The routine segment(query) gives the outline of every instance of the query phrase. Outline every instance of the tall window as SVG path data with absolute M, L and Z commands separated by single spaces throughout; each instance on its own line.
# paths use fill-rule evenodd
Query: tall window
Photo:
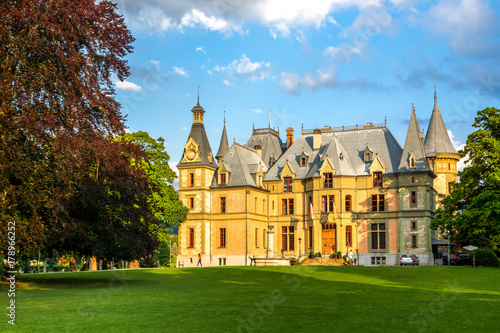
M 312 249 L 313 247 L 313 227 L 309 227 L 309 248 Z
M 332 173 L 325 173 L 324 176 L 324 182 L 323 187 L 326 188 L 333 188 L 333 180 Z
M 194 209 L 194 199 L 195 198 L 191 197 L 189 199 L 189 207 L 190 209 Z
M 385 196 L 383 195 L 372 195 L 371 202 L 372 210 L 373 212 L 380 211 L 385 211 Z
M 345 211 L 347 212 L 351 212 L 351 195 L 346 195 L 345 198 Z
M 411 193 L 411 204 L 415 205 L 416 203 L 416 193 L 417 192 L 413 191 Z
M 373 175 L 373 187 L 382 187 L 383 182 L 382 173 L 383 172 L 374 172 Z
M 346 245 L 347 247 L 351 247 L 352 245 L 352 226 L 346 226 Z
M 385 250 L 386 248 L 386 228 L 385 223 L 373 223 L 371 226 L 371 249 L 374 250 Z
M 411 224 L 411 230 L 415 230 L 413 231 L 417 230 L 417 223 L 416 221 L 412 221 Z
M 300 160 L 300 166 L 305 166 L 306 162 L 306 161 L 305 157 L 301 157 Z
M 329 199 L 329 211 L 335 213 L 335 211 L 334 206 L 335 208 L 334 201 L 334 196 L 332 195 L 330 195 L 328 199 Z
M 189 176 L 189 187 L 193 187 L 194 185 L 194 173 L 190 173 Z
M 226 185 L 226 174 L 220 174 L 220 184 L 222 185 Z
M 189 228 L 189 242 L 188 247 L 192 248 L 193 246 L 194 248 L 194 228 Z
M 285 177 L 284 180 L 284 192 L 292 192 L 292 178 L 290 177 Z
M 334 195 L 331 195 L 327 196 L 322 196 L 322 212 L 330 212 L 334 213 L 335 211 L 334 199 Z
M 221 197 L 220 200 L 220 212 L 222 213 L 226 213 L 226 197 Z
M 412 235 L 412 248 L 417 248 L 417 235 Z
M 258 228 L 255 228 L 255 246 L 256 248 L 260 247 L 258 245 Z
M 282 215 L 293 215 L 294 213 L 294 199 L 283 199 L 282 202 Z
M 220 228 L 220 245 L 218 245 L 222 248 L 225 248 L 226 246 L 226 228 Z
M 294 251 L 294 227 L 292 226 L 283 226 L 282 229 L 282 251 Z
M 263 229 L 263 238 L 262 245 L 263 243 L 263 248 L 266 248 L 266 229 Z

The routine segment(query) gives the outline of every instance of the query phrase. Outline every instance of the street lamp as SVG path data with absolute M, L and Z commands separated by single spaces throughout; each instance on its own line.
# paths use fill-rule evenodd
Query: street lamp
M 169 254 L 169 259 L 170 261 L 169 268 L 171 268 L 171 263 L 172 247 L 171 245 L 172 241 L 172 235 L 170 235 L 170 239 Z
M 299 242 L 299 258 L 300 260 L 301 250 L 301 240 L 302 240 L 300 236 L 298 240 Z

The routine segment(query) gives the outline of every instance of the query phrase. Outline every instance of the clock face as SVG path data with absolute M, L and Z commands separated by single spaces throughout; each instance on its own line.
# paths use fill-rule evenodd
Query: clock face
M 195 158 L 195 152 L 193 150 L 189 150 L 187 153 L 187 158 L 191 160 Z

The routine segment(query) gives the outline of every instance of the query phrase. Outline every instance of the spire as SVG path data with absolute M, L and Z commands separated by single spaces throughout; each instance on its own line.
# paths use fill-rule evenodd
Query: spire
M 199 85 L 198 83 L 198 88 L 197 101 L 197 105 L 199 105 Z
M 426 150 L 429 155 L 434 155 L 438 153 L 458 154 L 456 150 L 451 142 L 437 103 L 437 99 L 436 80 L 434 83 L 434 105 L 431 117 L 425 138 L 425 146 Z
M 430 170 L 426 160 L 425 148 L 422 140 L 421 133 L 416 114 L 414 105 L 412 102 L 412 111 L 408 128 L 406 139 L 398 170 L 399 172 L 412 171 L 426 171 Z
M 224 122 L 222 134 L 218 152 L 216 156 L 216 158 L 219 164 L 223 157 L 225 156 L 229 149 L 228 141 L 227 136 L 226 128 L 225 109 L 224 111 Z

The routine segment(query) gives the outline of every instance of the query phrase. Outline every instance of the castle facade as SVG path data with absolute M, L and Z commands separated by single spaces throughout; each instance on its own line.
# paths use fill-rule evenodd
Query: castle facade
M 313 253 L 328 256 L 339 252 L 346 255 L 352 249 L 360 265 L 398 265 L 400 253 L 416 253 L 422 265 L 433 265 L 432 233 L 429 227 L 442 198 L 449 194 L 450 183 L 457 180 L 457 163 L 460 157 L 451 143 L 434 94 L 434 106 L 426 136 L 420 129 L 414 107 L 411 113 L 406 139 L 402 148 L 384 123 L 335 128 L 327 126 L 310 130 L 303 130 L 295 140 L 293 128 L 286 129 L 286 142 L 282 142 L 278 132 L 270 128 L 253 129 L 247 144 L 234 143 L 229 147 L 224 123 L 218 152 L 214 158 L 203 124 L 204 110 L 199 103 L 192 109 L 193 124 L 179 165 L 179 198 L 190 210 L 187 220 L 180 225 L 178 263 L 186 267 L 197 265 L 199 253 L 205 266 L 250 265 L 254 258 L 296 258 Z

